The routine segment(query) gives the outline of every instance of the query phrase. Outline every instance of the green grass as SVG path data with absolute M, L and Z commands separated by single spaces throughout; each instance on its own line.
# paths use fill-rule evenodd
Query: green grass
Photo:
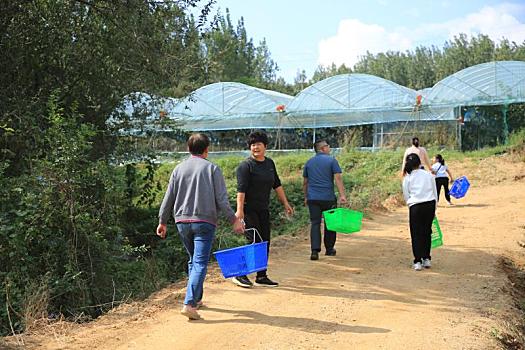
M 343 171 L 343 178 L 349 201 L 349 207 L 355 210 L 363 211 L 366 215 L 381 207 L 381 203 L 389 197 L 394 196 L 401 198 L 401 180 L 399 176 L 403 151 L 384 150 L 376 152 L 350 150 L 343 151 L 336 157 Z M 307 160 L 314 155 L 313 152 L 300 152 L 288 154 L 274 153 L 270 151 L 269 156 L 275 161 L 278 172 L 289 201 L 296 208 L 296 214 L 293 220 L 289 221 L 281 215 L 282 207 L 273 193 L 270 207 L 272 218 L 272 227 L 274 235 L 286 234 L 304 229 L 308 224 L 308 214 L 303 202 L 302 181 L 302 170 Z M 454 150 L 432 148 L 428 150 L 431 159 L 435 154 L 440 153 L 448 160 L 461 161 L 468 158 L 476 162 L 488 157 L 504 153 L 523 146 L 525 138 L 525 130 L 511 135 L 509 144 L 470 152 L 462 152 Z M 235 172 L 238 165 L 246 155 L 213 157 L 209 159 L 217 164 L 224 174 L 232 206 L 235 210 L 236 182 Z M 166 185 L 175 164 L 162 164 L 155 175 L 162 185 Z M 156 202 L 159 206 L 164 192 L 160 191 L 157 196 Z M 230 227 L 225 227 L 226 232 Z
M 400 182 L 398 177 L 402 152 L 385 151 L 372 153 L 359 151 L 351 151 L 339 154 L 337 158 L 343 171 L 343 177 L 350 208 L 367 212 L 368 208 L 376 208 L 386 197 L 400 194 Z M 273 193 L 270 207 L 273 233 L 275 235 L 294 233 L 306 228 L 309 222 L 307 209 L 304 207 L 302 185 L 302 172 L 304 165 L 309 158 L 313 156 L 313 152 L 281 155 L 275 154 L 271 156 L 275 163 L 289 201 L 296 211 L 293 220 L 289 220 L 282 215 L 282 206 Z M 235 171 L 238 165 L 246 157 L 240 156 L 227 156 L 211 160 L 220 167 L 225 177 L 231 204 L 235 209 L 236 183 Z M 157 178 L 164 186 L 168 182 L 170 173 L 176 164 L 163 164 L 157 171 Z M 229 226 L 218 229 L 218 242 L 227 245 L 233 245 L 236 239 L 226 237 Z M 157 205 L 160 205 L 164 191 L 159 191 L 156 200 Z

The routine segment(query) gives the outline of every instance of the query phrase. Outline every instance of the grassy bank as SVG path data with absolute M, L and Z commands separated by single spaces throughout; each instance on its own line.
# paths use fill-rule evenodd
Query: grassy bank
M 386 150 L 374 152 L 351 150 L 344 150 L 336 156 L 343 171 L 343 178 L 349 202 L 346 206 L 352 209 L 365 212 L 365 217 L 375 211 L 381 211 L 388 207 L 402 205 L 400 169 L 404 150 Z M 313 152 L 309 153 L 280 154 L 269 152 L 269 156 L 274 160 L 286 194 L 291 204 L 297 210 L 291 221 L 283 215 L 282 206 L 272 192 L 270 208 L 272 220 L 272 236 L 301 233 L 309 229 L 308 211 L 303 202 L 302 181 L 302 169 L 307 160 L 313 156 Z M 474 162 L 478 162 L 490 156 L 522 150 L 525 133 L 521 132 L 513 135 L 509 144 L 470 152 L 463 152 L 452 150 L 432 148 L 428 149 L 430 158 L 439 153 L 450 161 L 459 161 L 469 159 Z M 235 209 L 236 183 L 235 171 L 239 163 L 243 160 L 245 156 L 215 156 L 211 155 L 209 159 L 220 167 L 224 174 L 232 207 Z M 232 233 L 229 225 L 222 222 L 218 229 L 215 249 L 221 249 L 238 245 L 245 244 L 242 238 Z M 156 174 L 156 180 L 165 188 L 172 170 L 179 160 L 174 164 L 162 164 Z M 158 207 L 162 199 L 163 191 L 158 191 L 154 207 Z M 171 233 L 176 229 L 172 226 Z
M 90 299 L 80 304 L 77 289 L 53 282 L 58 279 L 52 275 L 46 275 L 30 284 L 21 284 L 30 278 L 11 270 L 4 298 L 8 294 L 10 315 L 21 314 L 13 324 L 15 331 L 31 328 L 32 320 L 44 318 L 65 316 L 71 319 L 83 321 L 101 314 L 120 303 L 135 299 L 141 299 L 168 284 L 184 277 L 187 263 L 187 256 L 178 236 L 173 221 L 168 225 L 168 239 L 162 240 L 155 235 L 158 210 L 172 170 L 184 156 L 171 162 L 159 165 L 147 163 L 121 167 L 110 184 L 118 189 L 118 193 L 130 199 L 125 206 L 117 208 L 115 226 L 101 228 L 93 233 L 93 225 L 81 225 L 87 237 L 104 233 L 108 236 L 107 241 L 117 247 L 112 250 L 108 249 L 108 245 L 94 245 L 93 241 L 88 241 L 90 262 L 97 264 L 89 278 L 91 283 Z M 348 150 L 338 154 L 337 158 L 343 170 L 343 178 L 349 201 L 348 207 L 364 212 L 366 216 L 389 207 L 402 206 L 400 169 L 403 150 L 394 151 L 390 150 L 375 152 Z M 302 167 L 314 153 L 273 154 L 269 155 L 275 162 L 288 198 L 297 211 L 291 220 L 282 214 L 282 206 L 273 193 L 270 206 L 273 236 L 302 234 L 308 232 L 308 212 L 303 203 L 302 180 Z M 428 149 L 431 156 L 440 153 L 449 161 L 457 164 L 461 162 L 479 163 L 492 156 L 513 153 L 517 161 L 524 161 L 524 133 L 513 136 L 509 145 L 465 153 L 443 149 Z M 235 208 L 236 185 L 235 169 L 245 156 L 211 156 L 210 160 L 219 165 L 225 177 L 232 207 Z M 229 224 L 223 221 L 219 224 L 214 250 L 246 244 L 243 237 L 233 233 Z M 76 282 L 78 275 L 65 275 L 64 280 Z M 39 307 L 34 311 L 35 299 Z M 19 256 L 28 256 L 23 251 Z M 2 315 L 6 321 L 9 315 Z M 110 228 L 116 232 L 111 235 Z M 56 256 L 48 252 L 49 257 Z M 64 250 L 58 246 L 57 251 Z

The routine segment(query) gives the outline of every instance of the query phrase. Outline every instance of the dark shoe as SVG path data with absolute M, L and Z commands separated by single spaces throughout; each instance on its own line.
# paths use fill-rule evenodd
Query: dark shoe
M 325 254 L 327 256 L 336 256 L 336 250 L 334 249 L 330 249 L 332 250 L 327 250 Z
M 311 253 L 310 260 L 318 260 L 319 258 L 319 253 L 316 251 L 312 251 Z
M 255 285 L 257 286 L 272 287 L 276 287 L 279 285 L 278 283 L 271 280 L 266 276 L 262 277 L 257 277 L 255 281 Z
M 238 276 L 232 278 L 232 282 L 241 287 L 246 288 L 250 288 L 254 285 L 253 284 L 249 279 L 247 276 Z

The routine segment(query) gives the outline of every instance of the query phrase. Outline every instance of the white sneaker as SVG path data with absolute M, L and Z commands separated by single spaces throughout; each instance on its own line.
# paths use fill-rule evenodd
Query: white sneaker
M 448 206 L 452 206 L 454 205 L 450 202 L 452 201 L 447 201 Z
M 422 264 L 421 262 L 417 262 L 413 264 L 413 269 L 417 271 L 421 271 L 422 269 Z
M 423 267 L 429 269 L 427 268 L 431 268 L 431 260 L 429 259 L 424 259 L 422 265 Z

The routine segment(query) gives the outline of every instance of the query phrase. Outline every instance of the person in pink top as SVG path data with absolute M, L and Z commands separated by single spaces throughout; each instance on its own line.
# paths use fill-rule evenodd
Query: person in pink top
M 412 146 L 406 149 L 406 150 L 403 157 L 403 161 L 401 169 L 401 172 L 404 173 L 404 170 L 407 156 L 410 154 L 417 154 L 421 161 L 421 168 L 429 171 L 431 170 L 431 166 L 428 154 L 425 148 L 420 146 L 418 137 L 413 137 L 412 140 Z

